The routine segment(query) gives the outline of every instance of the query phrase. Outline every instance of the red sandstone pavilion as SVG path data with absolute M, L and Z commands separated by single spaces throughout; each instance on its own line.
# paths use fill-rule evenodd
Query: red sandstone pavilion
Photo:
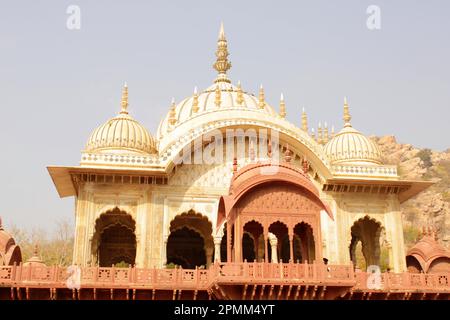
M 378 146 L 352 126 L 348 103 L 344 101 L 344 127 L 336 134 L 326 126 L 309 131 L 305 110 L 301 116 L 301 125 L 297 126 L 286 120 L 286 106 L 282 95 L 278 113 L 266 100 L 262 85 L 257 96 L 245 91 L 240 84 L 233 85 L 226 72 L 231 68 L 223 25 L 220 31 L 214 67 L 219 74 L 210 87 L 170 106 L 168 114 L 161 122 L 155 138 L 128 113 L 128 87 L 124 86 L 120 113 L 93 131 L 82 153 L 80 166 L 49 166 L 48 170 L 60 197 L 76 197 L 73 267 L 45 266 L 36 250 L 33 257 L 23 263 L 20 248 L 0 223 L 0 299 L 113 299 L 189 300 L 206 299 L 278 300 L 381 299 L 427 299 L 448 300 L 450 296 L 450 252 L 438 243 L 434 228 L 424 228 L 422 237 L 414 247 L 405 253 L 400 204 L 430 186 L 432 182 L 401 180 L 395 166 L 384 164 Z M 234 151 L 232 157 L 217 143 L 219 138 Z M 218 157 L 223 161 L 187 161 L 201 154 L 203 160 Z M 244 135 L 226 135 L 230 131 L 243 131 Z M 358 255 L 364 261 L 362 268 L 358 267 Z

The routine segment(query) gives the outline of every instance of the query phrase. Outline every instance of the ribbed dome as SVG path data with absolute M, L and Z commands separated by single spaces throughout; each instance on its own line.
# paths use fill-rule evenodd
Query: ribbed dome
M 375 143 L 352 127 L 345 127 L 325 145 L 325 152 L 332 163 L 357 163 L 366 162 L 370 163 L 381 164 L 381 151 Z
M 15 242 L 11 234 L 3 229 L 1 217 L 0 220 L 0 266 L 5 265 L 13 265 L 13 263 L 19 263 L 22 261 L 22 257 L 20 248 Z
M 109 120 L 104 124 L 95 129 L 91 135 L 86 145 L 86 151 L 93 152 L 136 153 L 147 154 L 156 152 L 156 144 L 153 138 L 146 129 L 128 114 L 128 91 L 125 85 L 122 98 L 122 110 L 117 116 Z
M 195 94 L 186 98 L 176 105 L 174 112 L 176 123 L 179 124 L 199 114 L 207 112 L 212 112 L 229 108 L 241 108 L 254 110 L 276 116 L 277 113 L 269 104 L 265 103 L 263 108 L 260 108 L 259 103 L 259 98 L 252 94 L 242 91 L 239 85 L 237 86 L 225 81 L 219 81 L 212 85 L 202 92 L 197 95 Z M 159 139 L 169 131 L 169 125 L 171 113 L 169 112 L 159 125 L 157 137 Z M 220 99 L 216 99 L 218 98 L 217 92 L 220 96 Z M 221 103 L 217 104 L 218 100 Z
M 258 98 L 252 94 L 244 92 L 241 88 L 239 84 L 235 87 L 227 77 L 227 72 L 231 67 L 231 63 L 228 59 L 228 49 L 224 29 L 222 24 L 220 29 L 217 46 L 216 55 L 216 61 L 212 67 L 218 72 L 217 78 L 211 86 L 199 94 L 196 92 L 176 105 L 172 103 L 171 109 L 167 115 L 160 123 L 157 134 L 157 138 L 160 139 L 173 129 L 176 126 L 202 113 L 212 112 L 232 108 L 248 109 L 270 114 L 274 116 L 278 114 L 264 101 L 264 92 L 261 87 Z
M 346 98 L 344 101 L 344 128 L 325 145 L 325 152 L 332 164 L 333 163 L 348 163 L 346 164 L 356 163 L 360 164 L 362 163 L 381 164 L 381 152 L 379 148 L 375 143 L 355 129 L 354 129 L 350 123 L 351 118 Z

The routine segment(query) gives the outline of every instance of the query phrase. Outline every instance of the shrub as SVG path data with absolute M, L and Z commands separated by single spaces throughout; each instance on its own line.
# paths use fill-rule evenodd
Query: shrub
M 419 157 L 423 163 L 426 168 L 430 168 L 433 164 L 431 160 L 431 150 L 426 148 L 419 151 L 416 155 L 416 157 Z
M 413 225 L 409 226 L 404 226 L 403 230 L 404 234 L 404 241 L 407 249 L 413 246 L 418 240 L 420 233 L 420 229 Z

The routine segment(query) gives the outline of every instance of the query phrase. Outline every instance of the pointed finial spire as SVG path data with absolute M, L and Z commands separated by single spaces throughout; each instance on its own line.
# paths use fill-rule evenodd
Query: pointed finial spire
M 169 124 L 170 126 L 174 126 L 176 123 L 176 109 L 175 98 L 172 98 L 171 105 L 169 113 Z
M 241 87 L 241 83 L 242 82 L 238 81 L 237 86 L 237 99 L 236 101 L 238 105 L 242 105 L 244 101 L 243 92 Z
M 221 103 L 221 91 L 219 85 L 216 85 L 215 94 L 215 105 L 218 107 L 220 107 Z
M 332 139 L 335 135 L 335 130 L 334 125 L 332 125 L 331 130 L 331 137 Z
M 231 68 L 231 64 L 228 59 L 229 51 L 228 53 L 227 42 L 224 30 L 223 23 L 221 23 L 219 34 L 217 47 L 216 54 L 216 61 L 213 65 L 214 69 L 218 72 L 218 76 L 215 82 L 231 82 L 227 77 L 226 72 Z
M 261 83 L 259 91 L 259 107 L 260 109 L 264 109 L 265 105 L 265 97 L 263 85 Z
M 34 247 L 33 255 L 36 257 L 38 256 L 38 246 L 36 243 Z
M 302 119 L 301 117 L 302 130 L 305 130 L 303 131 L 308 132 L 308 126 L 307 115 L 305 111 L 305 109 L 303 106 L 302 111 Z
M 351 118 L 351 116 L 349 112 L 349 108 L 347 100 L 347 97 L 344 97 L 344 114 L 343 118 L 344 122 L 344 127 L 351 127 L 351 122 L 350 124 Z
M 320 144 L 324 143 L 323 142 L 323 132 L 321 124 L 321 122 L 318 123 L 317 138 L 317 142 Z
M 316 140 L 315 133 L 315 131 L 313 127 L 311 130 L 311 136 L 313 140 Z
M 128 99 L 128 87 L 126 82 L 125 82 L 122 90 L 121 107 L 121 108 L 120 114 L 128 114 L 128 104 L 129 106 Z
M 326 144 L 328 142 L 329 138 L 329 133 L 328 126 L 327 122 L 324 123 L 323 138 L 323 143 Z
M 198 95 L 197 88 L 195 85 L 194 89 L 194 93 L 192 103 L 192 111 L 193 113 L 197 113 L 199 109 L 198 104 Z
M 281 93 L 280 100 L 280 111 L 279 113 L 282 118 L 285 118 L 286 116 L 286 108 L 285 104 L 284 97 L 283 93 Z

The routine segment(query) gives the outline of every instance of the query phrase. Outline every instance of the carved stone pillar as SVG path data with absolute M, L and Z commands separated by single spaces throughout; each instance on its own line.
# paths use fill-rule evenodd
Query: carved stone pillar
M 277 246 L 278 242 L 277 238 L 274 234 L 270 233 L 268 233 L 269 240 L 271 247 L 271 262 L 274 263 L 278 263 L 277 250 Z
M 292 232 L 288 233 L 289 242 L 290 254 L 289 258 L 289 262 L 295 262 L 294 259 L 294 251 L 293 247 L 294 239 L 294 234 L 292 229 L 291 227 Z
M 222 239 L 219 237 L 215 237 L 214 240 L 214 261 L 217 262 L 221 262 L 221 243 Z
M 206 259 L 206 268 L 208 269 L 210 266 L 212 262 L 213 252 L 213 248 L 211 247 L 207 247 L 206 249 L 205 247 Z
M 165 236 L 163 240 L 162 257 L 162 267 L 165 268 L 167 263 L 167 252 L 168 236 Z
M 231 244 L 232 246 L 231 237 L 232 236 L 231 234 L 232 232 L 231 225 L 228 221 L 226 230 L 227 248 L 227 255 L 226 259 L 228 263 L 232 262 L 232 251 Z
M 267 263 L 269 262 L 268 251 L 268 246 L 267 242 L 268 236 L 268 231 L 267 227 L 264 227 L 264 235 L 263 233 L 264 241 L 264 251 L 265 249 L 264 254 L 266 264 Z

